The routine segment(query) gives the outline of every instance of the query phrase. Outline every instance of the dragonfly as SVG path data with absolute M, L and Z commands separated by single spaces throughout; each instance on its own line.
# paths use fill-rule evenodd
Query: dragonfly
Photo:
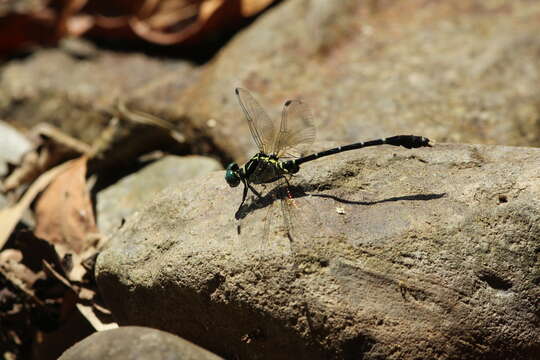
M 289 185 L 289 178 L 299 172 L 301 164 L 343 152 L 374 146 L 385 145 L 399 146 L 409 149 L 431 146 L 429 139 L 423 136 L 409 135 L 400 135 L 341 146 L 301 157 L 299 155 L 314 142 L 316 133 L 312 114 L 306 103 L 302 99 L 287 100 L 284 105 L 279 126 L 274 123 L 262 107 L 246 89 L 236 88 L 235 93 L 247 121 L 252 138 L 258 148 L 258 152 L 241 167 L 235 162 L 231 162 L 226 169 L 225 179 L 230 187 L 237 187 L 241 182 L 243 186 L 243 194 L 239 209 L 243 206 L 249 190 L 259 198 L 263 197 L 253 186 L 253 184 L 265 184 L 283 180 Z M 288 198 L 292 197 L 288 192 Z

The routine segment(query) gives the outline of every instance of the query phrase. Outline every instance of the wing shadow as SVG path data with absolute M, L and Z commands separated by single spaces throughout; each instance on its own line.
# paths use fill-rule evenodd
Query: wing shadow
M 389 198 L 380 200 L 368 201 L 355 201 L 341 198 L 333 195 L 323 194 L 313 194 L 312 192 L 311 196 L 315 197 L 328 198 L 341 203 L 356 205 L 365 205 L 363 206 L 372 205 L 388 202 L 403 201 L 427 201 L 441 198 L 446 197 L 447 193 L 416 194 L 412 195 L 407 195 Z
M 445 197 L 448 193 L 438 193 L 422 194 L 406 195 L 371 201 L 355 201 L 342 198 L 333 195 L 307 192 L 300 186 L 281 184 L 273 189 L 265 195 L 259 198 L 254 199 L 248 204 L 243 205 L 235 212 L 235 218 L 238 220 L 245 218 L 248 214 L 258 209 L 264 208 L 272 205 L 275 201 L 287 198 L 287 197 L 298 198 L 309 196 L 331 199 L 337 202 L 346 204 L 367 206 L 381 203 L 401 201 L 428 201 L 438 199 Z

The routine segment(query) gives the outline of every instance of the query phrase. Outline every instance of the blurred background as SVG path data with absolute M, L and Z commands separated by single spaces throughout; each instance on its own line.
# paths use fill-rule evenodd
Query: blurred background
M 209 172 L 223 169 L 230 160 L 244 162 L 257 151 L 233 93 L 237 85 L 249 89 L 276 120 L 286 99 L 302 97 L 311 106 L 318 128 L 316 148 L 332 142 L 342 144 L 398 134 L 417 134 L 442 142 L 538 147 L 540 143 L 540 2 L 523 0 L 404 1 L 392 0 L 131 0 L 5 0 L 0 2 L 0 171 L 0 353 L 7 359 L 54 359 L 75 342 L 96 331 L 116 325 L 101 298 L 92 275 L 96 255 L 128 216 L 166 186 Z

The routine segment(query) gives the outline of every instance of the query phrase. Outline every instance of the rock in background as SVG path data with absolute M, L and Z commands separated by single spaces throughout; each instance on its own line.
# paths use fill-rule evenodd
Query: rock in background
M 217 360 L 221 358 L 191 343 L 171 334 L 158 330 L 140 327 L 122 327 L 122 328 L 95 333 L 71 347 L 58 360 L 69 360 L 76 359 L 80 360 L 115 359 L 130 359 L 167 360 L 177 359 L 188 360 Z
M 540 145 L 540 69 L 538 58 L 540 43 L 537 35 L 540 4 L 526 1 L 488 1 L 466 0 L 458 3 L 414 1 L 319 1 L 292 0 L 284 3 L 266 14 L 252 26 L 233 39 L 204 71 L 180 102 L 182 111 L 202 128 L 210 118 L 219 124 L 211 129 L 212 137 L 238 159 L 245 160 L 253 154 L 254 148 L 232 92 L 234 86 L 243 86 L 259 95 L 277 115 L 286 99 L 301 96 L 312 106 L 319 124 L 318 139 L 336 141 L 343 144 L 401 133 L 421 134 L 439 141 L 452 142 L 534 146 Z

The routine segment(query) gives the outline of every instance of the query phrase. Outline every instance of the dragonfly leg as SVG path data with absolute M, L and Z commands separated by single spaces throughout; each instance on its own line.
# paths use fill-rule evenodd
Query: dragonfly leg
M 291 192 L 291 185 L 289 181 L 286 176 L 283 176 L 283 178 L 285 181 L 287 185 L 286 190 L 286 194 L 288 199 L 291 200 L 293 199 L 293 196 Z
M 290 187 L 291 186 L 289 181 L 286 176 L 282 176 L 285 181 L 286 182 L 288 187 Z
M 239 208 L 241 208 L 244 203 L 247 196 L 248 186 L 247 188 L 247 184 L 248 183 L 244 182 L 244 186 L 243 191 L 242 200 L 240 205 Z
M 241 209 L 244 204 L 247 197 L 248 189 L 252 191 L 259 199 L 263 197 L 262 196 L 258 191 L 254 189 L 255 188 L 246 181 L 243 181 L 244 186 L 243 191 L 242 200 L 240 204 L 239 209 Z
M 249 188 L 259 199 L 263 197 L 262 196 L 256 189 L 255 191 L 255 188 L 248 183 L 246 183 Z

